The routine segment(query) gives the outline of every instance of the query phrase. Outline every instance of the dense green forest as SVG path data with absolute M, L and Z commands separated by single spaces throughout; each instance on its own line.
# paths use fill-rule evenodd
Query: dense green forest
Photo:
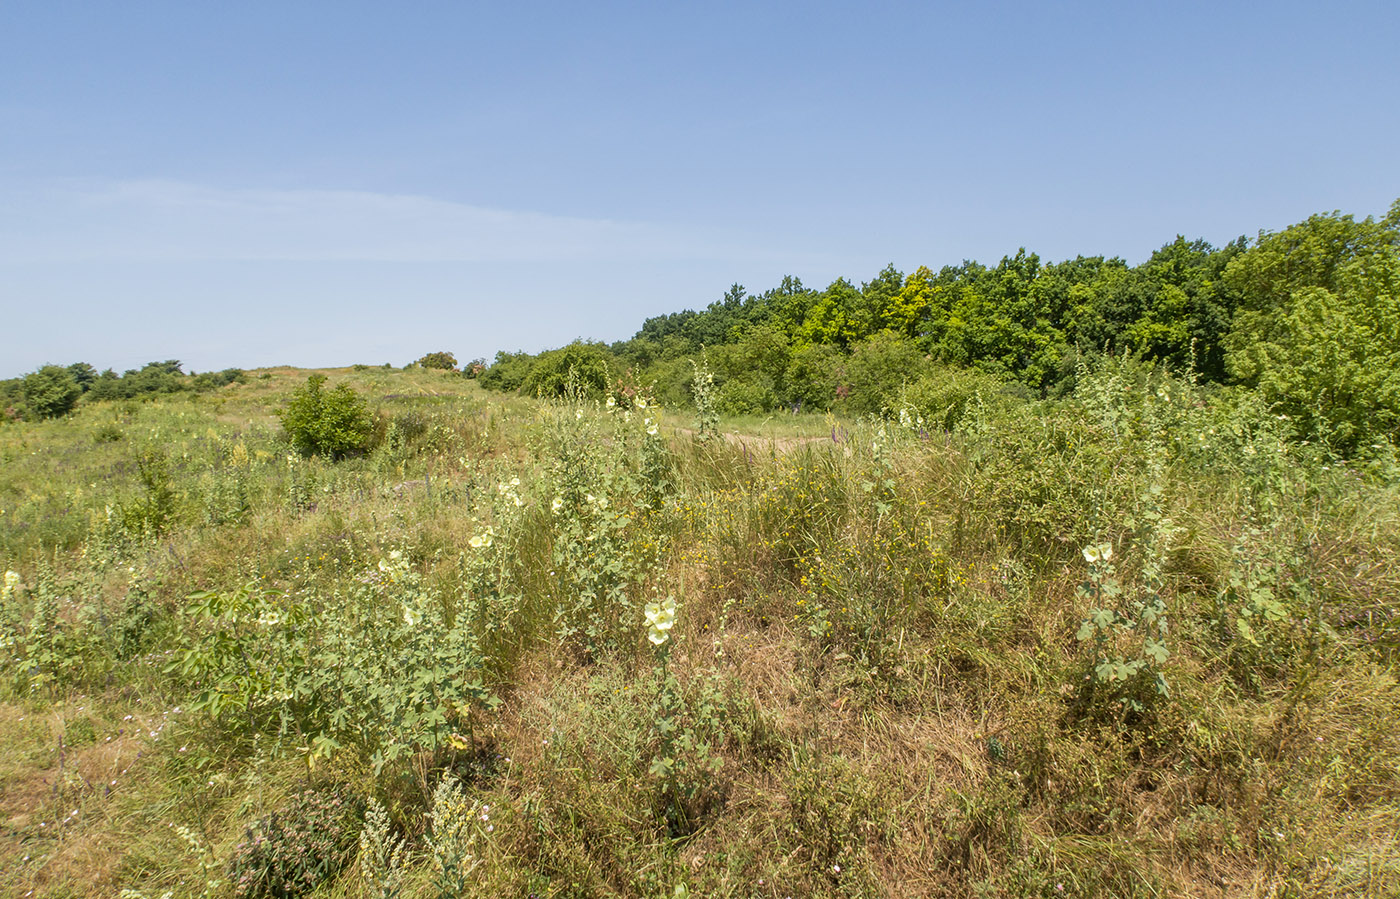
M 533 393 L 559 391 L 570 368 L 601 387 L 608 373 L 629 369 L 669 404 L 690 403 L 695 361 L 713 372 L 718 409 L 733 414 L 795 409 L 942 416 L 969 390 L 1036 397 L 1068 395 L 1086 356 L 1121 355 L 1164 366 L 1207 384 L 1257 389 L 1280 413 L 1290 416 L 1300 437 L 1324 442 L 1344 455 L 1400 433 L 1400 212 L 1399 200 L 1381 220 L 1331 213 L 1220 247 L 1178 236 L 1137 267 L 1098 255 L 1048 264 L 1024 249 L 990 267 L 976 262 L 903 274 L 890 265 L 859 286 L 843 277 L 819 291 L 792 277 L 756 296 L 736 284 L 703 311 L 686 310 L 648 319 L 633 338 L 610 345 L 582 342 L 540 354 L 501 352 L 481 377 L 484 387 Z

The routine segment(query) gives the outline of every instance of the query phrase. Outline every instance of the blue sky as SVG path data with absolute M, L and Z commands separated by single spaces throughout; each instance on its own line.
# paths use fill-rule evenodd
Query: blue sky
M 574 338 L 625 339 L 647 316 L 708 304 L 736 281 L 759 293 L 790 273 L 818 287 L 840 276 L 866 281 L 889 261 L 904 271 L 974 259 L 991 263 L 1023 246 L 1050 260 L 1103 253 L 1138 262 L 1179 233 L 1219 243 L 1329 210 L 1379 216 L 1400 193 L 1400 9 L 1392 3 L 468 3 L 45 3 L 0 4 L 0 309 L 5 338 L 0 377 L 77 359 L 118 370 L 172 357 L 192 368 L 406 362 L 430 350 L 451 350 L 461 359 L 560 345 Z

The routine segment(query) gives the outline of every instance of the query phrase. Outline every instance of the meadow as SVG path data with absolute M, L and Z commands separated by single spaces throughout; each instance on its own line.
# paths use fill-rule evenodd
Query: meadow
M 907 407 L 864 418 L 782 412 L 719 420 L 660 405 L 642 383 L 544 400 L 490 393 L 451 371 L 359 367 L 321 373 L 362 396 L 374 416 L 369 450 L 340 458 L 297 451 L 277 418 L 310 372 L 271 368 L 205 392 L 82 403 L 62 418 L 0 423 L 0 879 L 13 897 L 805 897 L 1372 897 L 1400 895 L 1400 561 L 1400 466 L 1388 441 L 1341 458 L 1297 436 L 1290 418 L 1248 390 L 1204 386 L 1161 369 L 1109 359 L 1079 371 L 1072 391 L 1052 401 L 984 391 L 974 379 L 935 417 Z

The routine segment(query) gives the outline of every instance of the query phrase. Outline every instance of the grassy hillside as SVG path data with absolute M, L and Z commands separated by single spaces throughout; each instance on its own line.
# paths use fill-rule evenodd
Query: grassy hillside
M 277 368 L 205 393 L 83 404 L 63 419 L 0 424 L 0 633 L 0 861 L 6 895 L 427 897 L 1190 896 L 1385 896 L 1400 893 L 1400 697 L 1395 675 L 1400 587 L 1400 469 L 1388 443 L 1341 465 L 1296 439 L 1291 422 L 1246 394 L 1107 363 L 1062 401 L 1034 403 L 977 389 L 927 422 L 914 410 L 888 422 L 793 415 L 720 422 L 721 437 L 702 440 L 692 413 L 661 410 L 642 390 L 547 402 L 481 393 L 474 382 L 432 369 L 324 372 L 359 392 L 375 415 L 371 451 L 336 462 L 294 454 L 275 416 L 309 373 Z

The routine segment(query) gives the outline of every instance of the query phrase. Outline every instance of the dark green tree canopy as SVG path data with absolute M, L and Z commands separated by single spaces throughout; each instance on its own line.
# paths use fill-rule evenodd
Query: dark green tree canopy
M 40 418 L 53 418 L 65 415 L 73 409 L 83 391 L 76 378 L 68 369 L 55 365 L 47 365 L 25 376 L 22 385 L 24 400 L 33 415 Z

